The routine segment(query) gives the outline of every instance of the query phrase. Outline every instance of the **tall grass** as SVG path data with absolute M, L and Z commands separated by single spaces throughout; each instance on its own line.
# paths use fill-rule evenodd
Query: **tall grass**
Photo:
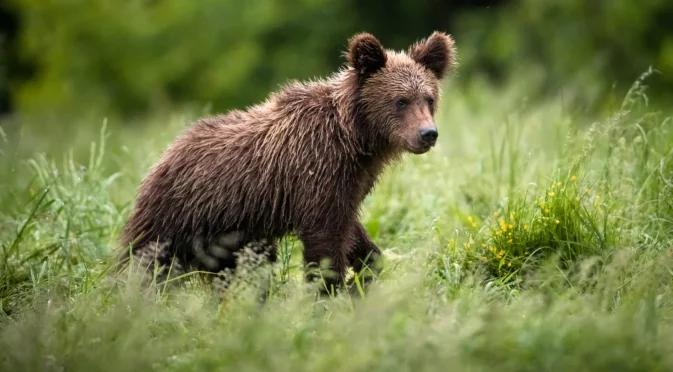
M 269 300 L 261 306 L 256 300 L 258 282 L 250 281 L 234 287 L 221 303 L 198 280 L 174 291 L 142 291 L 133 275 L 121 277 L 122 285 L 115 286 L 108 275 L 109 255 L 132 203 L 136 185 L 163 147 L 194 115 L 172 117 L 168 126 L 158 119 L 140 130 L 96 124 L 98 140 L 84 148 L 77 146 L 58 163 L 52 153 L 16 159 L 4 152 L 7 181 L 1 188 L 0 231 L 0 366 L 7 371 L 66 370 L 98 371 L 119 370 L 330 370 L 569 370 L 652 371 L 673 369 L 671 271 L 673 234 L 673 118 L 648 106 L 644 80 L 638 80 L 620 107 L 600 118 L 586 118 L 567 111 L 562 98 L 530 106 L 514 87 L 503 92 L 480 86 L 470 93 L 447 90 L 438 118 L 440 137 L 437 149 L 423 156 L 409 156 L 387 171 L 361 211 L 364 226 L 384 250 L 386 266 L 372 289 L 365 293 L 317 299 L 300 278 L 301 244 L 290 239 L 283 245 Z

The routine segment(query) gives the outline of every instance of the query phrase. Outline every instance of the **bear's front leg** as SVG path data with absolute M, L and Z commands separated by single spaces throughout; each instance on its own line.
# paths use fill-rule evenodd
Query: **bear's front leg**
M 353 268 L 354 272 L 362 279 L 364 276 L 364 280 L 360 282 L 365 286 L 369 284 L 372 280 L 371 275 L 367 275 L 363 268 L 367 268 L 377 275 L 381 272 L 383 255 L 378 246 L 373 242 L 360 222 L 356 220 L 353 230 L 353 242 L 348 254 L 349 265 Z
M 304 248 L 304 258 L 306 269 L 306 277 L 310 282 L 323 277 L 325 287 L 321 286 L 321 292 L 326 292 L 333 293 L 337 288 L 343 284 L 346 272 L 348 260 L 344 243 L 348 240 L 346 232 L 334 231 L 326 231 L 324 232 L 315 232 L 305 233 L 300 235 Z M 328 265 L 321 265 L 325 263 Z
M 380 271 L 380 261 L 382 258 L 382 253 L 378 246 L 373 242 L 360 222 L 359 221 L 355 223 L 353 231 L 353 244 L 348 254 L 349 264 L 353 267 L 354 271 L 359 273 L 365 265 L 377 273 Z

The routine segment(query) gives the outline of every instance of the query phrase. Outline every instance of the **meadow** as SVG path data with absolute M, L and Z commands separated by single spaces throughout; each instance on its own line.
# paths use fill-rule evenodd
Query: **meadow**
M 132 275 L 109 278 L 109 256 L 132 205 L 138 183 L 166 145 L 184 127 L 207 111 L 158 113 L 141 126 L 124 126 L 101 119 L 72 130 L 66 128 L 7 130 L 3 133 L 0 198 L 0 369 L 7 371 L 213 371 L 418 371 L 441 370 L 474 371 L 664 371 L 673 369 L 673 270 L 673 115 L 647 104 L 646 75 L 624 97 L 615 97 L 610 111 L 593 118 L 567 106 L 572 89 L 551 98 L 525 97 L 524 81 L 497 89 L 478 82 L 463 90 L 446 85 L 437 119 L 440 134 L 437 148 L 421 156 L 408 155 L 388 170 L 362 208 L 362 223 L 385 253 L 385 268 L 370 290 L 342 293 L 332 298 L 317 298 L 301 277 L 301 244 L 291 238 L 283 242 L 267 302 L 260 306 L 255 297 L 259 281 L 242 280 L 220 302 L 196 279 L 175 290 L 141 289 Z

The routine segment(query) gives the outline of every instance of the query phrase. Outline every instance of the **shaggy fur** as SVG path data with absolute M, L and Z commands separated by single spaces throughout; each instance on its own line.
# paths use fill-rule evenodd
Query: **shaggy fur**
M 134 256 L 166 266 L 174 257 L 182 270 L 198 269 L 215 272 L 236 266 L 235 252 L 251 242 L 266 242 L 258 246 L 275 262 L 277 239 L 293 233 L 303 242 L 305 264 L 316 265 L 326 258 L 334 275 L 326 279 L 329 285 L 341 285 L 348 265 L 359 271 L 368 257 L 379 257 L 381 253 L 358 220 L 358 209 L 365 196 L 371 191 L 385 166 L 406 152 L 422 154 L 434 146 L 436 135 L 423 137 L 418 133 L 423 128 L 434 130 L 434 114 L 439 95 L 439 81 L 456 65 L 454 43 L 450 36 L 436 31 L 430 37 L 411 46 L 407 52 L 386 51 L 374 36 L 364 33 L 351 38 L 346 56 L 347 66 L 327 79 L 304 83 L 292 82 L 273 94 L 264 102 L 245 111 L 237 110 L 200 120 L 185 130 L 165 151 L 141 184 L 133 213 L 122 231 L 121 242 L 126 253 L 131 243 Z M 128 255 L 122 254 L 121 263 L 128 263 Z

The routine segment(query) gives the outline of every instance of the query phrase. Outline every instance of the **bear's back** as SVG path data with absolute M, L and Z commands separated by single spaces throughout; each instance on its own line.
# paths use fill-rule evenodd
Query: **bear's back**
M 147 232 L 149 240 L 164 237 L 175 240 L 180 237 L 216 233 L 221 230 L 242 229 L 253 235 L 281 235 L 296 226 L 318 218 L 315 214 L 330 208 L 339 208 L 343 201 L 338 199 L 336 194 L 353 188 L 353 179 L 345 175 L 353 171 L 350 162 L 354 157 L 353 150 L 330 98 L 330 87 L 314 84 L 308 87 L 302 85 L 290 86 L 262 104 L 252 107 L 245 111 L 238 110 L 198 120 L 184 131 L 166 150 L 143 182 L 137 200 L 137 207 L 127 226 L 124 245 L 141 232 Z

